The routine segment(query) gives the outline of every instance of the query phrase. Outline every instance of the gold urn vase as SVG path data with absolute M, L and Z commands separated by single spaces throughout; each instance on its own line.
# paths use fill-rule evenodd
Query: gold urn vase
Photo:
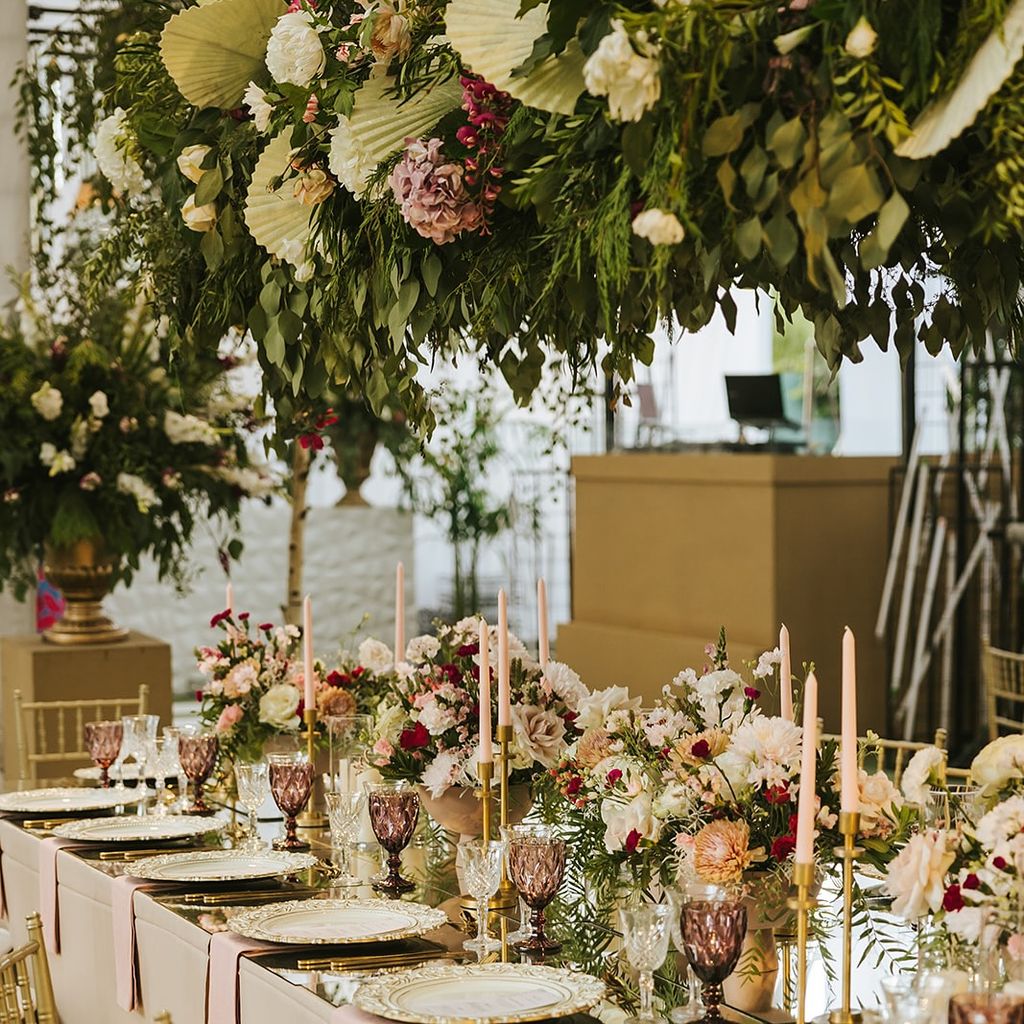
M 44 571 L 47 578 L 62 591 L 66 604 L 63 617 L 43 633 L 44 640 L 65 645 L 78 645 L 108 643 L 123 640 L 129 631 L 112 622 L 103 612 L 102 601 L 112 586 L 118 558 L 110 554 L 101 540 L 83 540 L 71 545 L 58 546 L 47 543 L 44 547 Z

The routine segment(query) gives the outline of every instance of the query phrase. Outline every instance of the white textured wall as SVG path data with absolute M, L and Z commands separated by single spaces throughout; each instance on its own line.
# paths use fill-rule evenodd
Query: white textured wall
M 412 596 L 415 592 L 412 517 L 387 508 L 313 508 L 307 515 L 304 589 L 313 596 L 315 648 L 317 655 L 330 655 L 359 624 L 365 612 L 370 616 L 364 631 L 392 643 L 394 627 L 394 571 L 399 559 L 406 565 L 407 635 L 412 631 L 415 618 Z M 119 588 L 106 602 L 107 611 L 118 622 L 163 639 L 171 644 L 176 692 L 194 690 L 193 648 L 220 635 L 207 627 L 211 615 L 225 607 L 225 578 L 218 565 L 214 541 L 201 528 L 197 531 L 190 564 L 202 571 L 188 596 L 177 595 L 171 586 L 156 582 L 154 565 L 146 563 L 129 589 Z M 280 621 L 286 586 L 289 508 L 282 503 L 268 507 L 255 503 L 244 510 L 242 536 L 246 548 L 240 562 L 231 566 L 236 611 L 250 610 L 255 621 Z

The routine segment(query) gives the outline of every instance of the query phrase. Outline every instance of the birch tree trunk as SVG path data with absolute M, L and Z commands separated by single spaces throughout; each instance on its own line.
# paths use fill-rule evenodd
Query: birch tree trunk
M 291 491 L 291 514 L 288 553 L 287 595 L 283 618 L 286 624 L 301 625 L 302 621 L 304 549 L 304 530 L 307 511 L 306 494 L 311 460 L 310 451 L 296 441 L 293 445 Z

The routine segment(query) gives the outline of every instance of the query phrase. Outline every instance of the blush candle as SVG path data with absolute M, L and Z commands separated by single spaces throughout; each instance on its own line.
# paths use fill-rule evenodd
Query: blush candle
M 505 591 L 501 588 L 498 595 L 498 726 L 505 726 L 511 725 L 510 697 L 510 677 L 507 601 Z
M 405 588 L 404 565 L 400 560 L 396 567 L 395 598 L 395 623 L 394 646 L 394 660 L 396 665 L 404 659 L 405 643 Z
M 817 730 L 817 679 L 812 671 L 807 677 L 803 692 L 803 725 L 801 767 L 795 857 L 795 863 L 809 864 L 814 862 L 813 843 L 816 812 L 816 752 Z
M 233 593 L 233 584 L 229 581 L 226 585 L 225 607 L 229 613 L 233 613 L 234 606 Z
M 857 753 L 857 705 L 855 637 L 851 629 L 847 626 L 843 634 L 842 654 L 842 706 L 840 763 L 841 769 L 841 811 L 851 813 L 859 812 L 859 791 Z
M 304 664 L 304 700 L 306 708 L 315 708 L 313 653 L 313 634 L 311 597 L 307 595 L 304 600 L 303 607 L 303 642 Z
M 478 762 L 483 763 L 493 763 L 493 755 L 491 713 L 491 680 L 489 650 L 489 636 L 486 622 L 481 620 L 479 635 L 479 750 Z
M 789 631 L 785 624 L 781 624 L 779 636 L 779 646 L 781 654 L 780 669 L 780 699 L 781 717 L 789 721 L 794 721 L 792 682 L 792 672 Z
M 550 659 L 550 653 L 548 629 L 548 612 L 546 583 L 543 577 L 539 577 L 537 583 L 538 629 L 538 653 L 541 670 L 545 669 Z

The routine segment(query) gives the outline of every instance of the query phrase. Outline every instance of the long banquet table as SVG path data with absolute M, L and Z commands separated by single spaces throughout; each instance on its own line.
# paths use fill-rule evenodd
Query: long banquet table
M 109 846 L 62 848 L 56 855 L 61 951 L 49 957 L 62 1024 L 138 1024 L 168 1010 L 175 1024 L 235 1024 L 207 1019 L 206 1004 L 211 934 L 225 929 L 232 907 L 212 907 L 182 902 L 179 891 L 135 894 L 135 911 L 141 1008 L 128 1013 L 116 1002 L 112 899 L 114 878 L 130 873 L 130 862 L 111 858 Z M 280 952 L 241 957 L 238 979 L 240 1019 L 244 1024 L 337 1024 L 345 1018 L 339 1008 L 349 1002 L 359 982 L 359 973 L 300 971 L 297 954 L 283 947 Z M 39 854 L 45 831 L 26 828 L 14 820 L 0 818 L 0 863 L 13 942 L 25 942 L 24 917 L 40 907 Z M 554 908 L 555 928 L 566 941 L 565 964 L 611 977 L 614 1001 L 596 1012 L 607 1022 L 624 1016 L 617 1004 L 635 988 L 615 951 L 615 934 L 606 924 L 592 920 L 559 920 L 559 909 Z M 408 848 L 404 855 L 407 872 L 418 884 L 411 898 L 447 909 L 451 921 L 428 938 L 451 949 L 460 946 L 466 933 L 456 926 L 460 916 L 450 845 L 426 843 Z M 854 976 L 855 1005 L 876 1006 L 879 979 L 889 968 L 873 966 L 871 959 L 861 964 Z M 811 976 L 810 1009 L 825 1010 L 833 1000 L 820 958 Z M 777 1022 L 792 1019 L 789 1014 L 776 1010 L 754 1015 L 729 1013 L 736 1020 Z M 365 852 L 356 859 L 358 874 L 368 880 L 378 868 L 377 856 Z M 325 836 L 313 833 L 313 852 L 329 859 L 330 849 Z M 838 954 L 840 935 L 833 929 L 826 942 Z M 262 827 L 267 839 L 276 834 L 281 825 L 269 823 Z M 368 884 L 355 891 L 359 896 L 372 895 Z M 318 884 L 331 896 L 325 875 Z M 502 932 L 512 925 L 502 921 Z

